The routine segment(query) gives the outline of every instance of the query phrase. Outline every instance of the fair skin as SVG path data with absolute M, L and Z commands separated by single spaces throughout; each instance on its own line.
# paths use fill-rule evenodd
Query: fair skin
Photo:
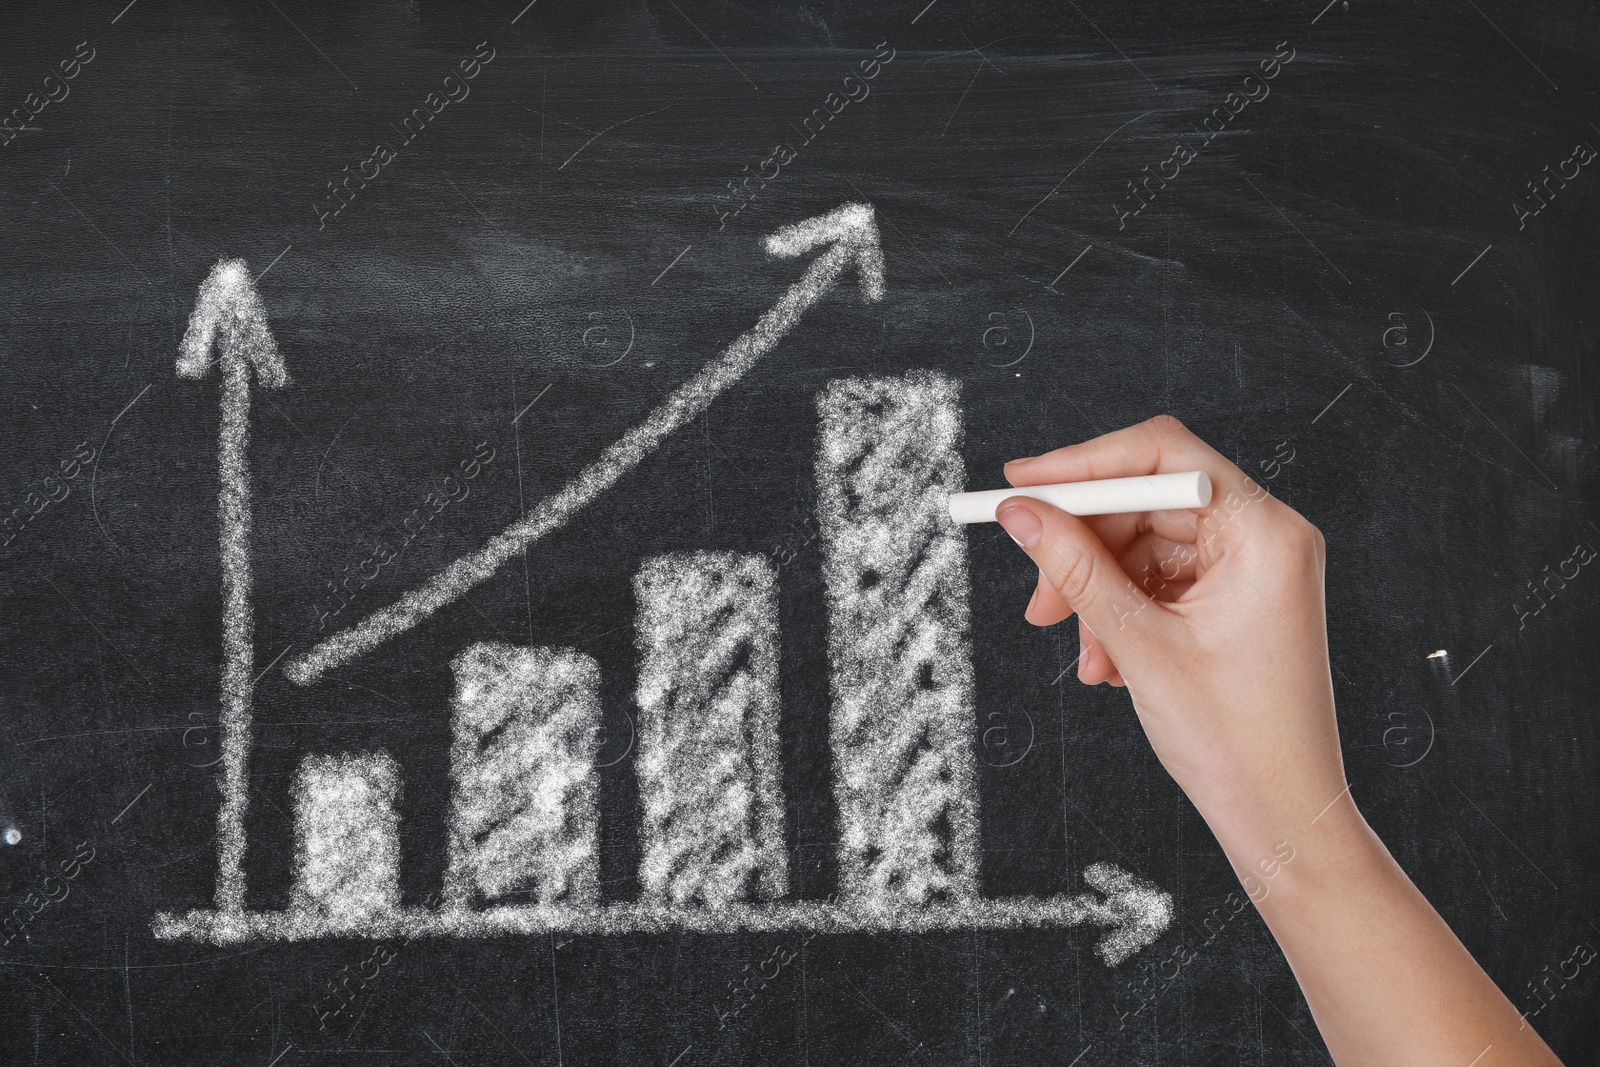
M 1214 497 L 1208 509 L 1076 518 L 1031 498 L 1008 498 L 997 518 L 1038 567 L 1039 580 L 1025 617 L 1041 627 L 1077 616 L 1082 652 L 1078 670 L 1081 682 L 1126 687 L 1140 723 L 1157 756 L 1213 831 L 1292 968 L 1328 1048 L 1339 1067 L 1394 1064 L 1446 1067 L 1559 1066 L 1557 1058 L 1487 976 L 1365 823 L 1348 788 L 1340 747 L 1327 647 L 1323 586 L 1325 543 L 1317 529 L 1170 417 L 1163 416 L 1093 440 L 1006 465 L 1006 478 L 1016 486 L 1204 469 L 1213 481 Z

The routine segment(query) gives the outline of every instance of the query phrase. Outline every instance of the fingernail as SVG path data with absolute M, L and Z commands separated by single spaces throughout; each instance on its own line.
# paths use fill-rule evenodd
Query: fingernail
M 1032 610 L 1038 598 L 1038 588 L 1036 584 L 1026 609 L 1025 610 L 1025 614 L 1031 613 Z
M 1028 462 L 1035 457 L 1018 457 L 1005 462 L 1004 466 L 1008 466 L 1015 464 Z
M 1014 504 L 1003 508 L 997 515 L 997 520 L 1018 545 L 1025 550 L 1029 549 L 1036 543 L 1042 532 L 1042 522 L 1031 510 L 1020 504 Z

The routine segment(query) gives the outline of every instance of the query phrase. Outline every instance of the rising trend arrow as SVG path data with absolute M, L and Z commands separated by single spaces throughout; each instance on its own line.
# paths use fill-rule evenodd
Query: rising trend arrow
M 250 555 L 251 520 L 248 455 L 251 369 L 264 387 L 277 388 L 288 382 L 284 364 L 267 324 L 264 308 L 244 260 L 220 260 L 200 287 L 175 367 L 180 377 L 201 379 L 211 366 L 213 349 L 218 353 L 222 383 L 219 446 L 221 572 L 223 600 L 223 651 L 220 744 L 223 782 L 218 831 L 219 859 L 216 905 L 219 911 L 238 912 L 244 905 L 244 817 L 247 795 L 247 767 L 253 687 L 253 621 Z
M 460 558 L 420 586 L 346 630 L 332 636 L 286 665 L 285 672 L 296 684 L 310 684 L 328 670 L 348 662 L 414 626 L 488 578 L 530 544 L 567 523 L 574 514 L 620 480 L 673 433 L 700 415 L 716 397 L 735 383 L 791 330 L 806 310 L 836 284 L 850 266 L 856 267 L 864 297 L 875 302 L 884 296 L 883 260 L 872 206 L 853 202 L 826 214 L 781 229 L 766 239 L 766 252 L 780 258 L 793 258 L 824 247 L 802 276 L 760 320 L 637 425 L 604 450 L 601 455 L 558 492 L 543 499 L 531 512 L 472 554 Z

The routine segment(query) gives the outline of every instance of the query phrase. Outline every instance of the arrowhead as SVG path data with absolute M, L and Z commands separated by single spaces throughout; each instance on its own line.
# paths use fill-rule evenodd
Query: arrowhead
M 1104 909 L 1112 918 L 1112 928 L 1097 945 L 1096 951 L 1108 966 L 1115 966 L 1155 941 L 1171 922 L 1173 915 L 1172 897 L 1151 883 L 1128 873 L 1111 864 L 1097 862 L 1084 871 L 1084 881 L 1105 894 Z
M 870 301 L 880 301 L 884 295 L 884 265 L 873 206 L 866 203 L 851 203 L 825 214 L 780 229 L 766 239 L 767 254 L 782 258 L 790 258 L 802 255 L 824 245 L 841 250 L 846 259 L 854 261 L 860 277 L 863 296 Z
M 286 370 L 275 341 L 267 326 L 265 308 L 243 259 L 225 259 L 219 261 L 200 287 L 195 306 L 182 341 L 176 367 L 180 377 L 201 378 L 211 365 L 213 346 L 219 347 L 224 358 L 242 358 L 254 367 L 259 381 L 268 387 L 280 387 L 287 382 Z

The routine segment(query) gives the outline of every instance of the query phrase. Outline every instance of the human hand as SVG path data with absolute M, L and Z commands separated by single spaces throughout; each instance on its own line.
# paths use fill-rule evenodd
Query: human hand
M 1040 578 L 1026 617 L 1041 626 L 1078 615 L 1083 649 L 1078 672 L 1083 682 L 1124 685 L 1157 756 L 1205 818 L 1248 890 L 1258 869 L 1274 882 L 1271 894 L 1250 894 L 1290 964 L 1337 1063 L 1468 1063 L 1484 1067 L 1529 1067 L 1557 1062 L 1549 1049 L 1491 981 L 1366 825 L 1350 797 L 1339 746 L 1327 649 L 1323 587 L 1325 544 L 1317 529 L 1171 418 L 1163 416 L 1091 441 L 1006 465 L 1013 486 L 1195 470 L 1208 472 L 1215 492 L 1209 509 L 1076 518 L 1040 501 L 1015 496 L 1002 502 L 996 517 L 1039 567 Z
M 1031 498 L 1008 498 L 996 517 L 1039 567 L 1039 580 L 1025 617 L 1039 626 L 1078 615 L 1082 650 L 1078 677 L 1087 684 L 1127 685 L 1137 715 L 1159 759 L 1206 819 L 1230 855 L 1260 853 L 1336 809 L 1354 810 L 1347 797 L 1328 663 L 1323 588 L 1324 540 L 1315 527 L 1169 416 L 1159 417 L 1093 440 L 1006 465 L 1006 478 L 1016 486 L 1204 469 L 1213 482 L 1213 503 L 1205 510 L 1075 517 Z

